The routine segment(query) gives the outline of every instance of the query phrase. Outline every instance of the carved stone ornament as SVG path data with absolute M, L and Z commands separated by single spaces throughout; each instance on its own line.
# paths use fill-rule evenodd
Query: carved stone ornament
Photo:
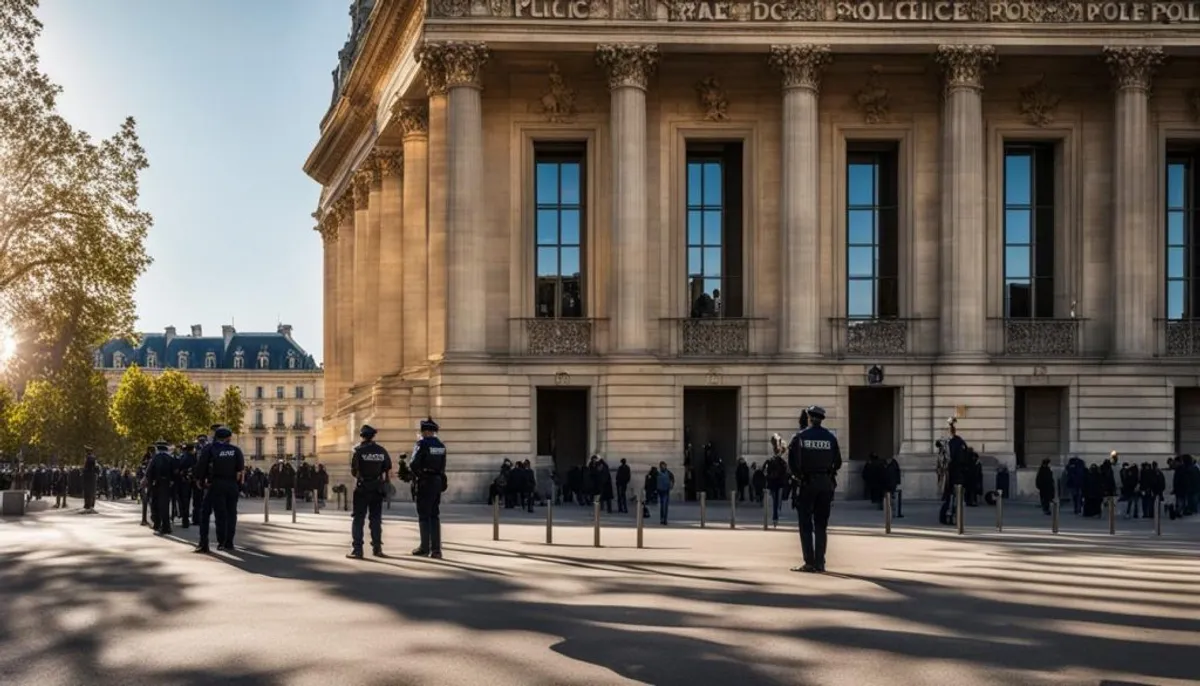
M 592 351 L 593 329 L 593 320 L 580 318 L 536 318 L 525 320 L 527 337 L 527 354 L 537 356 L 577 356 L 590 355 Z
M 1163 48 L 1153 47 L 1105 47 L 1104 58 L 1109 66 L 1118 89 L 1133 89 L 1147 91 L 1151 88 L 1154 73 L 1165 60 Z
M 649 44 L 604 44 L 596 46 L 596 63 L 605 70 L 608 78 L 609 88 L 613 90 L 624 87 L 646 89 L 650 78 L 656 70 L 659 60 L 659 50 L 657 45 Z
M 355 210 L 366 210 L 369 206 L 369 199 L 371 184 L 375 174 L 373 162 L 369 159 L 364 164 L 364 166 L 354 173 L 352 190 Z
M 1197 122 L 1200 123 L 1200 89 L 1192 89 L 1187 94 L 1187 102 L 1191 117 Z
M 768 61 L 771 68 L 782 75 L 783 89 L 800 88 L 808 89 L 815 92 L 819 91 L 821 72 L 832 60 L 831 47 L 824 45 L 801 44 L 803 45 L 771 45 Z
M 1029 20 L 1036 23 L 1075 23 L 1084 21 L 1085 17 L 1084 3 L 1074 0 L 1042 0 L 1036 3 L 1028 3 Z
M 335 214 L 337 224 L 343 226 L 352 225 L 354 207 L 353 192 L 348 192 L 342 194 L 334 203 L 331 212 Z
M 417 59 L 426 73 L 427 90 L 432 94 L 440 94 L 451 88 L 458 87 L 481 87 L 482 68 L 489 58 L 489 51 L 483 43 L 450 41 L 448 42 L 426 42 L 417 53 Z
M 942 45 L 937 48 L 935 58 L 944 70 L 946 90 L 952 90 L 958 88 L 982 89 L 982 81 L 985 73 L 995 67 L 997 60 L 995 48 L 989 45 Z
M 712 318 L 689 318 L 681 321 L 681 354 L 685 356 L 744 356 L 749 354 L 749 321 L 744 319 Z
M 589 0 L 588 18 L 593 19 L 606 19 L 611 17 L 612 13 L 612 9 L 610 5 L 610 0 Z
M 492 17 L 511 17 L 513 13 L 514 4 L 513 0 L 489 0 L 489 8 Z
M 566 386 L 571 384 L 571 379 L 570 375 L 566 372 L 560 372 L 555 373 L 555 384 L 561 386 Z
M 320 235 L 325 244 L 337 242 L 340 225 L 340 218 L 331 210 L 321 216 L 319 212 L 314 212 L 314 217 L 320 217 L 315 229 Z
M 645 17 L 646 11 L 646 5 L 644 0 L 626 0 L 626 11 L 629 19 L 640 19 Z
M 376 168 L 379 175 L 384 178 L 401 174 L 403 170 L 403 153 L 399 150 L 381 150 L 376 153 L 375 158 Z
M 728 120 L 728 101 L 725 90 L 715 76 L 709 76 L 695 84 L 699 105 L 704 114 L 704 118 L 708 121 L 719 122 Z
M 392 113 L 397 120 L 402 132 L 403 137 L 416 136 L 424 136 L 428 134 L 428 107 L 423 103 L 401 100 L 397 100 L 393 106 Z
M 825 18 L 825 11 L 821 0 L 785 0 L 782 10 L 782 16 L 785 21 L 823 21 Z
M 570 121 L 576 113 L 576 91 L 566 84 L 556 62 L 549 62 L 548 89 L 542 96 L 540 100 L 542 111 L 550 122 L 560 123 Z
M 1020 88 L 1020 98 L 1019 111 L 1030 124 L 1040 127 L 1045 127 L 1053 122 L 1057 107 L 1061 101 L 1061 97 L 1052 91 L 1046 86 L 1044 76 L 1037 81 L 1027 86 Z
M 443 17 L 456 18 L 468 16 L 471 8 L 471 0 L 430 0 L 430 15 L 436 17 Z
M 885 123 L 890 115 L 890 99 L 888 91 L 880 83 L 878 67 L 872 69 L 865 85 L 856 95 L 856 101 L 863 113 L 865 122 L 870 125 Z

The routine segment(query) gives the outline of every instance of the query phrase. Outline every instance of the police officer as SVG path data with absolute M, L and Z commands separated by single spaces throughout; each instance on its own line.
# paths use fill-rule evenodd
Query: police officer
M 86 455 L 82 472 L 82 485 L 84 501 L 84 512 L 89 513 L 93 513 L 96 500 L 96 493 L 98 466 L 94 451 L 91 447 L 85 447 Z
M 950 435 L 943 443 L 943 449 L 947 457 L 946 466 L 946 477 L 943 484 L 943 495 L 942 504 L 939 514 L 939 522 L 943 525 L 950 525 L 955 524 L 951 512 L 957 486 L 964 484 L 969 462 L 967 442 L 957 433 L 956 418 L 950 418 L 947 423 Z
M 168 451 L 169 443 L 160 440 L 156 445 L 156 451 L 147 468 L 146 477 L 155 532 L 163 535 L 172 533 L 170 510 L 173 494 L 176 460 Z
M 440 427 L 430 417 L 420 423 L 421 439 L 415 444 L 410 465 L 414 486 L 420 533 L 420 546 L 412 551 L 412 555 L 442 558 L 439 510 L 441 493 L 447 488 L 446 470 L 446 448 L 436 435 Z
M 227 427 L 221 426 L 214 432 L 214 440 L 197 461 L 196 470 L 197 480 L 207 488 L 208 507 L 214 515 L 219 550 L 233 551 L 236 526 L 239 487 L 245 467 L 243 453 L 238 447 L 229 443 L 232 433 Z M 196 552 L 208 552 L 207 518 L 202 511 L 200 539 Z
M 189 528 L 192 508 L 192 486 L 193 472 L 197 461 L 195 453 L 195 447 L 190 443 L 184 445 L 182 454 L 178 459 L 176 466 L 177 471 L 175 487 L 175 496 L 178 510 L 180 514 L 182 528 Z
M 151 526 L 152 522 L 147 522 L 147 517 L 150 499 L 148 487 L 147 472 L 150 463 L 153 459 L 157 451 L 156 445 L 150 445 L 143 457 L 138 473 L 139 482 L 137 485 L 142 507 L 142 515 L 141 526 Z M 150 511 L 151 517 L 155 514 Z
M 195 447 L 195 461 L 192 466 L 191 483 L 191 522 L 199 524 L 204 511 L 205 489 L 200 486 L 195 477 L 195 467 L 200 455 L 204 453 L 209 445 L 209 437 L 205 435 L 197 435 Z M 214 425 L 211 430 L 215 432 L 219 425 Z M 204 516 L 206 521 L 212 510 L 208 510 L 209 515 Z
M 377 431 L 369 425 L 363 425 L 360 430 L 361 444 L 355 448 L 351 462 L 351 473 L 356 479 L 356 486 L 353 495 L 352 528 L 352 551 L 346 556 L 351 559 L 363 559 L 364 519 L 369 516 L 373 556 L 385 557 L 382 548 L 382 505 L 392 466 L 391 458 L 387 451 L 373 440 Z
M 796 434 L 789 445 L 789 463 L 793 476 L 799 483 L 796 503 L 800 522 L 801 545 L 805 564 L 792 570 L 811 573 L 825 572 L 825 557 L 827 542 L 827 526 L 836 487 L 836 475 L 842 464 L 840 450 L 836 437 L 821 425 L 827 414 L 823 408 L 815 405 L 807 408 L 806 415 L 810 426 Z

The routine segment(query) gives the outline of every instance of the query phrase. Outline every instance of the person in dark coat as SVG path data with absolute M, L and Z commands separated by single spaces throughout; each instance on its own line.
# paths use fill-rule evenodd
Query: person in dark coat
M 863 479 L 866 492 L 871 503 L 876 505 L 882 510 L 883 479 L 882 466 L 877 454 L 871 453 L 862 468 L 861 475 Z
M 1049 459 L 1043 459 L 1036 476 L 1035 485 L 1038 490 L 1041 504 L 1044 514 L 1051 515 L 1051 502 L 1053 501 L 1055 492 L 1055 479 L 1051 468 Z
M 1073 456 L 1068 461 L 1064 471 L 1066 488 L 1071 497 L 1074 514 L 1081 515 L 1083 508 L 1083 492 L 1087 469 L 1086 464 L 1077 456 Z
M 744 503 L 746 496 L 746 492 L 749 488 L 750 484 L 750 470 L 744 458 L 739 457 L 735 469 L 735 479 L 737 494 L 737 500 Z
M 631 471 L 627 463 L 626 459 L 622 458 L 616 472 L 616 494 L 617 498 L 618 512 L 623 513 L 628 513 L 627 493 L 628 487 L 631 480 Z
M 592 473 L 594 485 L 594 493 L 599 500 L 603 509 L 610 513 L 612 512 L 613 491 L 613 487 L 610 468 L 605 460 L 596 454 Z
M 1083 517 L 1097 517 L 1101 516 L 1105 488 L 1103 476 L 1099 465 L 1092 464 L 1085 475 L 1084 488 L 1084 500 Z
M 766 485 L 766 477 L 764 469 L 755 463 L 752 463 L 750 467 L 751 471 L 751 490 L 753 501 L 759 503 L 763 502 L 763 498 Z
M 893 456 L 889 455 L 884 459 L 883 472 L 883 484 L 884 492 L 890 495 L 893 510 L 897 509 L 899 504 L 895 495 L 896 491 L 900 488 L 902 475 L 899 464 Z

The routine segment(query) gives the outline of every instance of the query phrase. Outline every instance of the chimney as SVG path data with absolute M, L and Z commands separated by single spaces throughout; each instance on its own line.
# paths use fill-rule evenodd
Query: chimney
M 236 332 L 235 328 L 231 325 L 223 325 L 222 330 L 224 342 L 224 347 L 227 351 Z
M 176 328 L 173 326 L 169 326 L 165 328 L 165 345 L 169 346 L 175 337 L 176 335 Z
M 279 324 L 277 327 L 277 333 L 283 336 L 291 342 L 292 330 L 292 326 L 288 324 Z
M 191 325 L 191 336 L 194 338 L 198 338 L 202 337 L 202 325 Z

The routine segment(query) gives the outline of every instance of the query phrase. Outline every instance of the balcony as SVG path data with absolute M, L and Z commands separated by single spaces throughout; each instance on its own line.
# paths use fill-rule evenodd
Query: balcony
M 678 355 L 686 357 L 744 357 L 751 355 L 751 339 L 750 335 L 751 323 L 757 320 L 750 318 L 720 317 L 693 317 L 676 319 L 678 338 L 672 348 Z
M 267 429 L 266 425 L 261 423 L 254 423 L 248 427 L 249 431 L 257 433 L 265 432 Z
M 288 425 L 284 422 L 276 422 L 274 425 L 274 430 L 279 431 L 286 430 Z
M 291 425 L 291 429 L 295 431 L 307 431 L 310 427 L 306 423 L 302 422 L 296 422 Z
M 1073 318 L 1006 318 L 1001 320 L 1003 333 L 1002 355 L 1008 356 L 1055 357 L 1074 357 L 1080 355 L 1082 327 L 1085 320 Z
M 545 318 L 528 318 L 512 320 L 522 323 L 523 343 L 521 347 L 524 355 L 542 357 L 573 356 L 589 356 L 595 353 L 595 334 L 597 319 L 581 318 Z
M 834 318 L 832 322 L 834 334 L 834 350 L 838 356 L 849 357 L 899 357 L 908 355 L 913 353 L 912 339 L 917 327 L 915 323 L 923 321 L 937 322 L 934 320 L 923 320 L 900 318 Z
M 1160 346 L 1161 354 L 1165 357 L 1200 357 L 1200 319 L 1171 319 L 1169 320 L 1159 320 L 1159 330 L 1164 342 Z

